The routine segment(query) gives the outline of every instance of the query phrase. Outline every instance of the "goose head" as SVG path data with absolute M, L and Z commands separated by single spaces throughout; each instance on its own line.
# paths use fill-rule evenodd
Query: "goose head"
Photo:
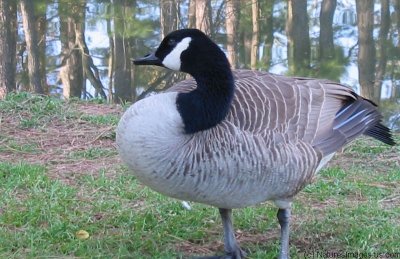
M 156 51 L 141 58 L 134 59 L 133 62 L 136 65 L 153 65 L 165 67 L 177 71 L 185 72 L 191 74 L 194 78 L 204 76 L 210 76 L 210 71 L 223 70 L 230 70 L 230 65 L 223 51 L 208 37 L 201 31 L 197 29 L 180 29 L 182 30 L 173 31 L 164 38 Z
M 196 80 L 196 89 L 186 93 L 179 93 L 176 102 L 176 107 L 181 116 L 185 126 L 185 133 L 190 134 L 209 129 L 219 124 L 228 114 L 234 93 L 234 80 L 230 65 L 223 51 L 212 40 L 199 30 L 195 29 L 182 29 L 170 33 L 164 38 L 155 52 L 133 61 L 135 65 L 153 65 L 165 67 L 174 70 L 189 73 Z

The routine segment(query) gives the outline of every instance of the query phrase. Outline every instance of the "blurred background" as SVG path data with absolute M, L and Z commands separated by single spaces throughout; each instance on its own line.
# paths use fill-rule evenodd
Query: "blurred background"
M 131 63 L 131 58 L 138 57 L 153 51 L 168 32 L 182 28 L 199 28 L 219 44 L 230 60 L 232 67 L 267 71 L 292 76 L 326 78 L 346 84 L 365 97 L 377 103 L 384 114 L 386 124 L 395 131 L 400 131 L 400 0 L 211 0 L 180 0 L 176 1 L 164 0 L 33 0 L 0 0 L 0 99 L 11 91 L 27 91 L 58 96 L 67 99 L 75 97 L 85 99 L 97 98 L 108 102 L 121 103 L 132 102 L 155 92 L 161 91 L 179 80 L 185 79 L 187 75 L 156 67 L 134 67 Z

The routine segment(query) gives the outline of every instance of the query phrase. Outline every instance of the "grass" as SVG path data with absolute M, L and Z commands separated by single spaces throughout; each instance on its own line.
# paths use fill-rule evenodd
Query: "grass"
M 0 102 L 0 194 L 0 258 L 187 258 L 191 255 L 210 255 L 223 253 L 222 228 L 217 210 L 201 204 L 192 204 L 192 211 L 185 210 L 179 202 L 154 192 L 140 184 L 120 162 L 114 147 L 114 128 L 122 111 L 118 108 L 92 102 L 64 102 L 51 98 L 17 93 Z M 290 251 L 293 258 L 315 257 L 324 258 L 338 253 L 356 256 L 385 254 L 400 257 L 400 227 L 400 146 L 388 147 L 366 138 L 362 138 L 351 145 L 331 162 L 329 168 L 322 170 L 316 180 L 298 195 L 294 203 Z M 247 250 L 250 258 L 276 258 L 279 247 L 279 229 L 276 217 L 276 207 L 267 203 L 254 207 L 234 211 L 236 233 L 242 247 Z M 85 239 L 76 233 L 82 229 L 90 235 Z M 22 123 L 31 118 L 32 123 Z M 400 143 L 400 135 L 395 138 Z
M 4 152 L 11 151 L 17 153 L 32 153 L 37 152 L 37 144 L 35 143 L 22 143 L 18 140 L 13 138 L 9 138 L 5 136 L 1 136 L 2 141 L 2 145 L 0 147 L 0 152 Z
M 81 121 L 82 120 L 93 123 L 93 124 L 98 125 L 111 125 L 116 126 L 119 120 L 119 118 L 115 116 L 111 115 L 84 115 L 82 116 L 81 117 Z
M 5 99 L 0 102 L 0 110 L 2 110 L 2 113 L 16 116 L 19 120 L 19 128 L 29 128 L 41 126 L 46 126 L 53 118 L 58 116 L 68 114 L 69 110 L 63 110 L 62 100 L 46 96 L 35 95 L 25 92 L 20 93 L 11 93 L 7 95 Z
M 95 147 L 94 148 L 90 148 L 83 150 L 75 151 L 70 154 L 70 157 L 74 159 L 75 158 L 85 158 L 91 160 L 96 159 L 100 159 L 106 157 L 115 156 L 117 153 L 115 149 L 107 149 Z

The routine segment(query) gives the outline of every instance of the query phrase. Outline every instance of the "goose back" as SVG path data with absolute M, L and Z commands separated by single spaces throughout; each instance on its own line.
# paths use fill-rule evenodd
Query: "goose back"
M 241 130 L 263 137 L 268 142 L 274 140 L 289 143 L 294 143 L 301 140 L 312 145 L 321 153 L 321 157 L 331 154 L 353 139 L 356 135 L 360 134 L 360 130 L 344 133 L 334 129 L 334 126 L 341 122 L 337 114 L 347 103 L 351 103 L 357 100 L 357 96 L 349 87 L 327 80 L 296 77 L 288 77 L 264 72 L 245 70 L 235 70 L 233 74 L 235 79 L 235 94 L 230 111 L 226 119 L 232 123 Z M 192 78 L 173 85 L 168 91 L 185 92 L 192 91 L 196 87 L 196 83 Z M 348 119 L 343 116 L 342 120 Z M 362 125 L 364 130 L 366 126 Z

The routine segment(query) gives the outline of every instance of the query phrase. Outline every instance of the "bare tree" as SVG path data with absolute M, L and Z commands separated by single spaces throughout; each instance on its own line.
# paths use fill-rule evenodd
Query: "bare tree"
M 109 78 L 108 85 L 108 100 L 111 104 L 114 100 L 113 91 L 113 86 L 114 76 L 113 78 L 115 66 L 114 65 L 114 39 L 112 25 L 112 14 L 113 10 L 111 4 L 111 0 L 108 0 L 107 11 L 106 21 L 107 27 L 107 32 L 109 39 L 109 44 L 110 48 L 109 50 L 108 71 L 108 80 Z
M 400 0 L 393 0 L 394 10 L 395 10 L 394 15 L 395 22 L 399 36 L 400 34 Z M 397 44 L 400 49 L 400 41 L 397 41 Z
M 397 31 L 398 35 L 400 35 L 400 0 L 393 0 L 394 12 L 393 17 L 394 21 Z M 394 83 L 393 82 L 394 86 L 392 90 L 391 99 L 393 99 L 400 98 L 400 85 L 397 85 Z M 397 45 L 396 47 L 397 53 L 399 53 L 400 55 L 400 41 L 397 41 Z M 395 70 L 393 68 L 392 70 L 392 74 L 395 74 Z
M 104 91 L 104 87 L 100 79 L 100 74 L 98 69 L 94 64 L 93 60 L 91 56 L 85 39 L 84 28 L 78 28 L 80 27 L 76 28 L 76 37 L 77 43 L 79 48 L 82 53 L 82 63 L 84 71 L 86 78 L 90 81 L 91 85 L 95 88 L 96 94 L 100 95 L 101 98 L 106 99 L 107 99 L 107 97 Z
M 333 36 L 333 21 L 334 13 L 336 8 L 337 0 L 323 0 L 321 5 L 320 18 L 320 24 L 319 47 L 319 53 L 320 59 L 328 59 L 333 58 L 335 54 Z
M 233 69 L 237 67 L 237 55 L 238 51 L 237 44 L 238 40 L 237 37 L 239 22 L 239 14 L 240 0 L 227 0 L 226 5 L 225 12 L 226 10 L 225 17 L 225 22 L 227 38 L 227 56 Z
M 288 57 L 289 69 L 292 73 L 299 74 L 307 74 L 310 63 L 310 43 L 309 30 L 307 8 L 307 0 L 288 0 L 286 31 L 288 40 Z
M 266 22 L 261 23 L 265 25 L 264 42 L 265 44 L 264 47 L 263 55 L 262 60 L 263 58 L 267 70 L 270 67 L 272 58 L 272 49 L 274 37 L 273 34 L 273 16 L 274 0 L 269 0 L 271 1 L 265 1 L 264 4 L 263 8 L 260 8 L 261 12 L 261 20 Z
M 251 6 L 252 4 L 252 35 L 251 48 L 250 61 L 250 65 L 252 70 L 255 70 L 257 65 L 258 50 L 259 44 L 259 22 L 258 24 L 259 18 L 259 5 L 258 0 L 253 0 Z
M 76 1 L 64 1 L 59 1 L 60 29 L 60 35 L 62 47 L 63 61 L 63 65 L 60 70 L 60 76 L 63 86 L 63 95 L 65 98 L 76 97 L 80 98 L 82 95 L 85 78 L 84 77 L 82 59 L 82 53 L 78 47 L 76 32 L 76 28 L 84 26 L 85 6 L 82 2 Z
M 210 35 L 211 35 L 211 20 L 212 22 L 211 15 L 211 1 L 207 0 L 195 0 L 196 10 L 196 28 L 202 30 L 205 34 Z
M 189 0 L 188 15 L 188 28 L 194 28 L 196 25 L 196 0 Z
M 131 8 L 134 1 L 130 0 L 114 0 L 114 9 L 113 18 L 114 24 L 113 39 L 114 47 L 113 45 L 114 81 L 115 96 L 114 101 L 118 103 L 135 100 L 136 96 L 133 85 L 134 74 L 131 68 L 131 62 L 132 52 L 131 54 L 132 40 L 127 35 L 128 28 L 124 18 L 129 16 L 132 12 Z
M 95 94 L 100 96 L 106 100 L 107 97 L 104 91 L 104 87 L 100 79 L 100 74 L 98 69 L 94 64 L 85 40 L 86 0 L 79 0 L 71 1 L 63 0 L 59 2 L 60 14 L 64 23 L 61 23 L 61 36 L 63 44 L 63 59 L 62 63 L 63 67 L 60 72 L 60 77 L 64 85 L 63 89 L 65 97 L 75 96 L 80 97 L 85 91 L 85 84 L 87 78 L 95 90 Z
M 28 54 L 28 67 L 29 79 L 30 87 L 37 93 L 44 94 L 40 69 L 40 57 L 38 47 L 39 43 L 38 40 L 38 34 L 37 29 L 35 25 L 35 10 L 33 1 L 27 0 L 21 0 L 20 5 L 21 11 L 27 50 Z
M 7 93 L 15 90 L 15 86 L 16 52 L 16 33 L 17 29 L 16 8 L 16 2 L 13 0 L 1 0 L 0 3 L 0 99 L 4 98 Z
M 178 18 L 179 10 L 179 2 L 171 0 L 160 0 L 160 16 L 161 34 L 161 38 L 163 38 L 170 32 L 177 29 L 178 28 L 179 16 Z
M 170 32 L 178 29 L 179 24 L 178 23 L 180 19 L 179 14 L 180 14 L 179 9 L 179 1 L 164 0 L 160 0 L 161 13 L 160 20 L 160 25 L 162 30 L 162 34 L 163 34 L 162 38 Z M 162 71 L 161 74 L 165 74 L 165 85 L 165 89 L 172 86 L 173 84 L 182 80 L 188 76 L 184 73 L 180 73 L 175 71 Z M 145 92 L 152 91 L 151 85 Z M 160 78 L 164 77 L 164 76 L 159 75 Z
M 50 90 L 48 87 L 46 77 L 46 43 L 47 21 L 46 13 L 47 7 L 47 0 L 34 0 L 35 4 L 37 4 L 35 11 L 35 27 L 37 28 L 38 36 L 38 43 L 39 63 L 39 67 L 41 82 L 41 84 L 45 93 L 48 94 Z
M 374 86 L 375 76 L 375 69 L 376 55 L 373 36 L 374 15 L 373 17 L 374 9 L 374 0 L 356 0 L 357 19 L 358 33 L 358 67 L 359 81 L 361 89 L 361 94 L 365 97 L 374 101 L 379 101 L 380 97 L 380 92 L 376 91 Z
M 390 19 L 389 0 L 381 0 L 381 19 L 379 35 L 377 50 L 377 62 L 375 79 L 374 90 L 374 94 L 379 98 L 378 101 L 380 101 L 380 95 L 382 86 L 382 82 L 386 71 L 387 59 L 387 49 L 389 45 L 389 37 Z

